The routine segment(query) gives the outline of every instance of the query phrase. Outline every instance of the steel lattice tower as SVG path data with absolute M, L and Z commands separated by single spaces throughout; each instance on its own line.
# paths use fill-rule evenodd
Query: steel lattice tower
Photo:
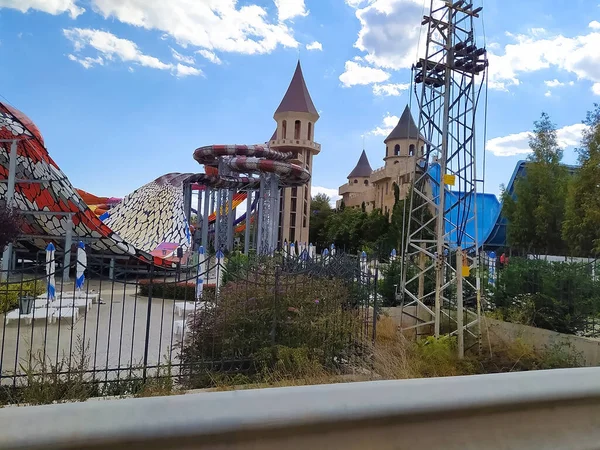
M 479 282 L 468 282 L 467 275 L 476 273 L 478 256 L 476 194 L 476 160 L 475 123 L 478 100 L 487 67 L 486 50 L 475 45 L 474 22 L 482 8 L 461 0 L 453 3 L 431 0 L 430 12 L 421 23 L 427 30 L 427 43 L 425 57 L 420 59 L 414 68 L 415 92 L 419 102 L 419 129 L 424 146 L 416 165 L 411 193 L 407 240 L 404 254 L 402 294 L 403 318 L 411 317 L 412 323 L 402 329 L 416 329 L 417 334 L 433 334 L 439 337 L 442 324 L 449 324 L 448 332 L 458 336 L 459 357 L 464 354 L 464 332 L 478 339 L 478 333 L 472 330 L 478 324 L 479 310 Z M 469 311 L 463 308 L 465 296 L 476 297 L 476 311 Z

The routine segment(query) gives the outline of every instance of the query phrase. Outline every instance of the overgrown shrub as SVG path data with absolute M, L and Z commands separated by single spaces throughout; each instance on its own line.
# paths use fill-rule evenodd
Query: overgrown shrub
M 590 316 L 595 315 L 600 309 L 600 283 L 592 278 L 589 265 L 578 263 L 552 262 L 519 258 L 514 258 L 499 272 L 497 285 L 490 299 L 496 316 L 505 320 L 534 326 L 564 333 L 574 334 L 583 331 Z
M 358 328 L 358 313 L 349 307 L 350 291 L 342 280 L 281 273 L 268 267 L 263 267 L 255 276 L 225 284 L 221 290 L 215 308 L 195 314 L 190 320 L 190 329 L 180 355 L 184 368 L 183 383 L 194 388 L 209 385 L 213 373 L 240 372 L 252 375 L 272 370 L 281 370 L 302 373 L 301 367 L 312 367 L 316 364 L 332 368 L 349 358 L 354 344 L 353 338 Z
M 222 281 L 224 285 L 230 281 L 234 281 L 245 276 L 249 267 L 249 260 L 248 256 L 239 252 L 233 252 L 229 254 L 226 260 L 225 265 Z
M 379 288 L 383 301 L 383 307 L 389 307 L 398 306 L 399 303 L 396 299 L 396 290 L 401 287 L 402 273 L 402 265 L 400 260 L 396 259 L 383 269 L 383 279 L 380 284 Z
M 22 218 L 17 209 L 9 209 L 4 202 L 0 202 L 0 252 L 2 252 L 7 245 L 15 241 L 18 237 L 21 231 L 21 226 Z
M 196 297 L 196 281 L 189 281 L 179 282 L 159 280 L 140 280 L 138 283 L 138 294 L 141 296 L 149 296 L 150 292 L 150 285 L 152 285 L 152 294 L 153 298 L 158 298 L 182 300 L 194 301 Z M 214 297 L 215 286 L 214 284 L 205 284 L 203 288 L 203 295 Z
M 13 282 L 7 283 L 0 283 L 0 313 L 4 313 L 19 307 L 18 302 L 19 298 L 27 296 L 35 297 L 45 292 L 46 291 L 46 287 L 43 281 L 38 280 L 36 281 Z

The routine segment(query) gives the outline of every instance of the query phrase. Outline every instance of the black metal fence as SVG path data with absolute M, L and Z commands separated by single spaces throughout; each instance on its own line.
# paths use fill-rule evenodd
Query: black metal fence
M 83 287 L 75 287 L 75 254 L 68 271 L 69 280 L 63 279 L 62 255 L 57 258 L 54 273 L 48 274 L 44 257 L 41 253 L 36 260 L 21 258 L 15 268 L 3 273 L 0 285 L 0 312 L 3 317 L 0 348 L 0 385 L 12 392 L 13 401 L 19 401 L 18 389 L 53 378 L 76 379 L 95 386 L 95 395 L 127 393 L 151 377 L 162 377 L 186 387 L 208 387 L 222 374 L 254 374 L 267 370 L 287 369 L 305 359 L 340 372 L 367 363 L 369 343 L 375 338 L 377 306 L 377 271 L 362 274 L 357 258 L 342 254 L 305 260 L 291 257 L 253 258 L 235 254 L 218 262 L 214 256 L 166 271 L 129 260 L 114 260 L 100 256 L 88 256 Z M 55 281 L 55 298 L 49 298 L 48 283 L 53 276 Z M 198 289 L 198 279 L 203 280 L 201 295 Z

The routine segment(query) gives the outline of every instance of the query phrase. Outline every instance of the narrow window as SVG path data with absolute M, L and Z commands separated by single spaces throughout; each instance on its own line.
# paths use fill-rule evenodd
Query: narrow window
M 312 124 L 310 121 L 308 124 L 308 140 L 312 140 Z
M 394 154 L 395 156 L 399 156 L 400 154 L 400 145 L 398 144 L 396 144 L 394 148 Z
M 285 120 L 283 120 L 282 125 L 282 134 L 281 139 L 286 139 L 287 133 L 287 121 Z
M 368 186 L 368 180 L 364 180 L 364 185 L 367 186 Z
M 409 149 L 409 156 L 414 156 L 415 152 L 415 146 L 414 144 L 410 144 Z
M 295 122 L 294 139 L 300 139 L 300 134 L 301 124 L 300 120 L 296 120 Z
M 359 182 L 358 181 L 356 178 L 354 181 L 355 184 Z

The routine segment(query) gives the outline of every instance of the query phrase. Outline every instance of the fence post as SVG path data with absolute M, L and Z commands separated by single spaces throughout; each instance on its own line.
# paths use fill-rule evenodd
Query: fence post
M 278 289 L 280 280 L 279 279 L 280 274 L 279 271 L 279 266 L 276 266 L 275 269 L 274 292 L 273 301 L 274 299 L 273 306 L 273 314 L 271 334 L 271 339 L 273 350 L 276 344 L 276 329 L 277 325 L 278 303 Z
M 378 274 L 379 268 L 377 263 L 375 269 L 374 279 L 373 296 L 373 316 L 372 337 L 372 341 L 374 345 L 376 338 L 377 317 L 378 313 L 377 306 L 378 294 L 377 290 L 378 280 Z
M 143 364 L 143 381 L 145 384 L 147 377 L 148 357 L 149 345 L 150 331 L 151 321 L 152 299 L 153 282 L 154 272 L 154 265 L 151 265 L 150 270 L 150 279 L 148 291 L 148 298 L 147 315 L 145 337 L 144 357 Z

